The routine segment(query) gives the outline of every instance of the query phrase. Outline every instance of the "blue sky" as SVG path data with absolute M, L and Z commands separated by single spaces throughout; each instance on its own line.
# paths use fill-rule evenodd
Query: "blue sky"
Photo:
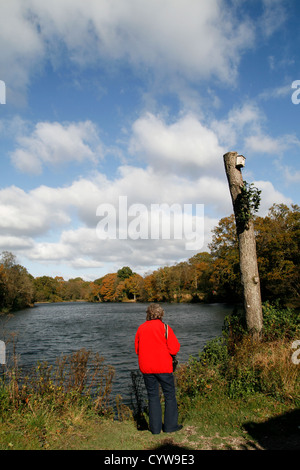
M 265 216 L 273 203 L 299 204 L 299 138 L 300 106 L 292 103 L 293 82 L 300 79 L 299 53 L 300 39 L 299 25 L 300 5 L 297 0 L 76 0 L 0 0 L 0 79 L 6 84 L 6 104 L 0 104 L 0 251 L 10 250 L 34 277 L 44 275 L 82 278 L 92 280 L 127 265 L 140 274 L 190 258 L 197 252 L 207 250 L 212 230 L 221 218 L 232 214 L 232 207 L 223 162 L 223 154 L 232 150 L 246 156 L 246 165 L 242 176 L 262 190 L 260 214 Z M 185 239 L 120 238 L 103 240 L 97 236 L 97 208 L 105 203 L 115 208 L 118 218 L 119 196 L 127 196 L 128 205 L 141 204 L 150 211 L 151 204 L 204 205 L 203 233 L 204 241 L 201 249 L 187 250 Z

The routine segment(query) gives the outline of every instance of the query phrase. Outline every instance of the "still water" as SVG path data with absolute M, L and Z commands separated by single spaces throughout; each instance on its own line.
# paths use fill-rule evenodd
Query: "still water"
M 38 362 L 46 361 L 50 364 L 54 363 L 58 357 L 69 354 L 82 348 L 98 353 L 105 358 L 105 363 L 114 366 L 115 372 L 113 395 L 121 394 L 125 403 L 128 396 L 128 392 L 131 380 L 130 371 L 138 369 L 138 363 L 134 348 L 134 341 L 136 330 L 146 319 L 146 311 L 148 304 L 138 303 L 81 303 L 72 303 L 38 304 L 33 308 L 16 312 L 5 325 L 6 332 L 16 332 L 16 350 L 20 367 L 34 365 Z M 161 304 L 165 310 L 164 321 L 172 327 L 181 345 L 178 360 L 182 363 L 188 360 L 191 355 L 197 356 L 208 341 L 220 335 L 225 316 L 232 312 L 232 307 L 221 304 Z M 7 352 L 11 346 L 8 343 Z

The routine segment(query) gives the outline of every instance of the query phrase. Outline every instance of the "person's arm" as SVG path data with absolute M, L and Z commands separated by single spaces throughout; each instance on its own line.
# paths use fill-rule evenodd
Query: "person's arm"
M 168 327 L 168 333 L 167 342 L 167 346 L 171 355 L 175 355 L 179 352 L 180 348 L 180 344 L 178 340 L 171 327 L 169 325 Z
M 138 356 L 139 350 L 139 332 L 137 331 L 135 338 L 135 351 Z

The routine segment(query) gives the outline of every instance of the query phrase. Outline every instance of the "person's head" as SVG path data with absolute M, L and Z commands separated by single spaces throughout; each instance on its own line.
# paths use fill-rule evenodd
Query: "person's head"
M 164 315 L 164 311 L 162 307 L 158 304 L 152 303 L 148 306 L 147 311 L 146 321 L 147 320 L 162 319 L 163 315 Z

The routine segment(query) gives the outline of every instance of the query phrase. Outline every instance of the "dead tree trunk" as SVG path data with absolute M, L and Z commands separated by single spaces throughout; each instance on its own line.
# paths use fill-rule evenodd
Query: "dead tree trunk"
M 257 262 L 256 245 L 253 220 L 250 218 L 245 225 L 241 226 L 239 222 L 240 218 L 239 212 L 241 209 L 239 201 L 244 184 L 240 167 L 237 167 L 237 158 L 238 154 L 235 152 L 230 152 L 224 155 L 224 159 L 225 169 L 229 185 L 230 192 L 232 200 L 236 223 L 238 240 L 241 278 L 244 294 L 244 304 L 246 316 L 247 330 L 251 332 L 254 338 L 259 338 L 263 326 L 260 284 Z

